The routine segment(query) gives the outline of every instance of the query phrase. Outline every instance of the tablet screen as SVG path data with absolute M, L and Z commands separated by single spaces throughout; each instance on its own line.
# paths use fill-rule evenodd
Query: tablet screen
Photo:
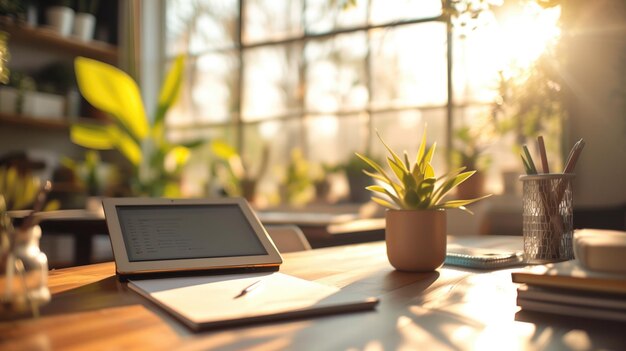
M 161 260 L 167 260 L 243 256 L 266 255 L 267 253 L 256 234 L 238 205 L 234 204 L 213 204 L 209 205 L 187 205 L 169 206 L 165 205 L 125 206 L 115 206 L 123 235 L 124 244 L 130 262 Z

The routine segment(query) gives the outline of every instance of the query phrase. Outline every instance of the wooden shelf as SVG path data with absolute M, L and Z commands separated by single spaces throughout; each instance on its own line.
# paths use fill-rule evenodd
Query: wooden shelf
M 10 34 L 9 43 L 13 40 L 33 46 L 42 46 L 62 52 L 66 52 L 78 56 L 84 56 L 113 64 L 117 64 L 118 58 L 118 52 L 117 47 L 107 43 L 99 41 L 84 42 L 80 40 L 70 37 L 63 37 L 52 30 L 40 27 L 34 28 L 21 25 L 10 24 L 4 26 L 4 30 Z
M 31 127 L 33 128 L 53 130 L 69 130 L 71 124 L 66 116 L 62 120 L 48 119 L 44 117 L 36 117 L 25 115 L 0 112 L 0 125 L 19 126 Z M 94 123 L 104 125 L 112 123 L 111 121 L 86 117 L 78 117 L 76 122 L 83 122 Z
M 5 125 L 32 127 L 42 129 L 51 129 L 60 130 L 69 129 L 69 122 L 66 120 L 59 120 L 47 119 L 40 117 L 26 116 L 28 115 L 11 114 L 0 112 L 0 124 Z

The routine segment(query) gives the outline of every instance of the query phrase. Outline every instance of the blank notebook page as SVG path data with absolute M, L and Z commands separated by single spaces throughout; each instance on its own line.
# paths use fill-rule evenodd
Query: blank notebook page
M 198 329 L 247 323 L 352 311 L 373 308 L 379 300 L 342 291 L 338 288 L 309 281 L 280 273 L 252 273 L 246 274 L 182 277 L 129 281 L 129 287 L 167 310 L 193 329 Z M 258 282 L 252 290 L 244 295 L 237 297 L 241 291 L 255 282 Z

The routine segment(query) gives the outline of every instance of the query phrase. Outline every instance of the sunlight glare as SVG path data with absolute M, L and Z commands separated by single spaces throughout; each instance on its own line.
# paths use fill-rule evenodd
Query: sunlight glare
M 512 65 L 519 68 L 528 68 L 550 45 L 554 44 L 560 35 L 560 30 L 558 26 L 558 19 L 560 15 L 560 8 L 544 9 L 534 2 L 529 2 L 522 7 L 520 12 L 508 15 L 500 25 L 499 33 L 501 46 L 499 51 L 501 55 L 501 63 L 506 66 Z
M 259 126 L 259 132 L 262 139 L 266 141 L 271 141 L 277 134 L 280 128 L 280 123 L 276 121 L 266 121 L 268 122 L 261 123 Z

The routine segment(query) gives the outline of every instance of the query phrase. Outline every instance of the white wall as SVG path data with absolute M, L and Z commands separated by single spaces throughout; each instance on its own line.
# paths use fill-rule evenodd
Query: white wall
M 605 207 L 626 204 L 626 112 L 623 108 L 621 98 L 617 93 L 621 79 L 626 79 L 619 74 L 626 74 L 626 5 L 623 0 L 606 0 L 586 1 L 577 0 L 563 3 L 572 8 L 563 11 L 576 10 L 569 20 L 575 26 L 565 34 L 570 36 L 566 60 L 569 67 L 565 77 L 571 89 L 569 130 L 566 135 L 570 138 L 568 148 L 579 138 L 584 138 L 586 145 L 576 169 L 576 179 L 574 185 L 575 203 L 577 207 Z

